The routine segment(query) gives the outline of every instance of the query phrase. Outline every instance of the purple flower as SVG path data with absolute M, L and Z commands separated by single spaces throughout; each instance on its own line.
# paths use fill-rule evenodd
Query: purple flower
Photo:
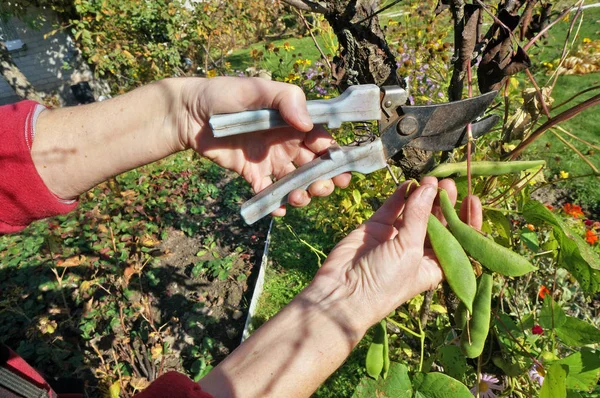
M 479 398 L 496 398 L 497 396 L 494 391 L 500 392 L 504 390 L 504 385 L 500 384 L 499 379 L 492 375 L 485 374 L 481 374 L 479 384 L 471 388 L 470 391 L 475 397 L 479 393 Z
M 528 374 L 531 380 L 538 383 L 541 387 L 542 386 L 544 381 L 545 375 L 545 370 L 540 362 L 534 362 L 534 363 L 528 372 Z

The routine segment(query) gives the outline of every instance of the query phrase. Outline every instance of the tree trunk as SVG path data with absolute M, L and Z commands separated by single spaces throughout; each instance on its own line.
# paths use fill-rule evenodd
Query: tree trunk
M 389 47 L 379 23 L 378 15 L 374 15 L 380 8 L 380 0 L 328 0 L 319 2 L 326 7 L 325 17 L 332 27 L 337 37 L 341 47 L 341 54 L 334 58 L 333 74 L 341 91 L 349 86 L 358 84 L 399 85 L 406 89 L 406 84 L 403 78 L 397 74 L 396 56 Z M 412 148 L 405 148 L 394 160 L 402 169 L 407 178 L 416 178 L 432 167 L 432 153 Z
M 14 62 L 6 46 L 0 40 L 0 73 L 20 98 L 43 102 L 43 95 L 37 91 L 20 70 Z

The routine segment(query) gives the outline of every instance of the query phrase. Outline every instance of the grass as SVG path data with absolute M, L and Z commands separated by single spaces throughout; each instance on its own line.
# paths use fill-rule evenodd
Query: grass
M 323 58 L 316 47 L 313 40 L 309 35 L 305 37 L 293 37 L 289 38 L 257 43 L 248 47 L 234 51 L 226 60 L 231 63 L 231 69 L 242 71 L 251 66 L 272 70 L 273 66 L 270 61 L 266 59 L 258 62 L 252 58 L 251 54 L 253 50 L 262 51 L 266 53 L 265 45 L 269 43 L 281 48 L 287 43 L 294 48 L 293 53 L 300 58 L 304 58 L 312 60 L 318 60 Z M 327 48 L 333 45 L 337 46 L 337 40 L 332 42 L 324 38 L 324 36 L 317 36 L 317 42 L 326 55 L 333 53 Z M 277 61 L 279 57 L 273 56 L 271 61 Z
M 556 175 L 562 170 L 569 172 L 570 179 L 562 180 L 557 186 L 569 190 L 571 199 L 581 204 L 588 209 L 596 212 L 600 211 L 600 192 L 598 181 L 592 177 L 573 180 L 574 176 L 589 174 L 592 170 L 578 155 L 568 148 L 548 130 L 527 152 L 527 156 L 531 158 L 539 158 L 547 161 L 549 173 L 548 177 Z M 600 111 L 596 107 L 588 109 L 569 121 L 561 123 L 561 127 L 587 141 L 600 145 Z M 585 89 L 594 86 L 600 85 L 600 72 L 583 75 L 560 76 L 553 92 L 554 104 L 557 105 Z M 542 61 L 551 62 L 559 59 L 570 23 L 561 21 L 550 30 L 551 34 L 546 44 L 542 45 L 538 50 L 529 50 L 535 63 Z M 584 38 L 588 38 L 592 40 L 600 40 L 600 24 L 595 22 L 600 19 L 600 8 L 591 8 L 584 11 L 584 18 L 578 35 L 575 40 L 575 48 L 581 44 Z M 552 110 L 551 115 L 555 116 L 569 107 L 599 93 L 597 89 L 580 97 L 572 103 L 557 110 Z M 547 84 L 549 77 L 542 68 L 537 68 L 534 75 L 540 86 Z M 568 138 L 571 143 L 583 153 L 587 154 L 590 148 L 574 139 Z M 587 157 L 596 167 L 600 167 L 600 151 L 596 151 L 593 155 Z

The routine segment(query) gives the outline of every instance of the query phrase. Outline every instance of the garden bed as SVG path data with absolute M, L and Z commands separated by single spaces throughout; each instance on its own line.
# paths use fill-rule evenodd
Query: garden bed
M 124 396 L 146 385 L 148 381 L 169 370 L 178 370 L 198 379 L 234 349 L 239 343 L 269 224 L 267 219 L 248 227 L 239 216 L 239 207 L 251 194 L 246 181 L 188 153 L 182 153 L 151 166 L 124 174 L 116 180 L 95 188 L 82 198 L 78 209 L 67 216 L 36 222 L 21 233 L 0 237 L 0 341 L 15 349 L 34 366 L 50 376 L 74 376 L 86 380 L 88 397 L 100 396 L 116 382 Z

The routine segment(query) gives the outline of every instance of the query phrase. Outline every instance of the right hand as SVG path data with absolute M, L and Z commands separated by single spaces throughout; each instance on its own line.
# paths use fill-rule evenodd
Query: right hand
M 219 77 L 219 78 L 191 80 L 182 90 L 183 107 L 186 111 L 185 121 L 181 124 L 180 141 L 221 166 L 238 173 L 248 181 L 256 193 L 261 191 L 273 183 L 272 178 L 279 179 L 324 153 L 334 142 L 331 135 L 321 126 L 314 126 L 308 114 L 305 95 L 299 87 L 289 84 L 256 78 Z M 268 108 L 279 110 L 283 118 L 290 127 L 219 138 L 214 137 L 208 122 L 212 115 Z M 295 207 L 301 207 L 309 204 L 311 196 L 326 196 L 332 193 L 335 185 L 344 188 L 350 183 L 351 173 L 344 173 L 332 179 L 314 182 L 307 191 L 296 189 L 288 195 L 288 202 Z M 285 214 L 285 207 L 274 211 L 274 215 L 281 216 Z

